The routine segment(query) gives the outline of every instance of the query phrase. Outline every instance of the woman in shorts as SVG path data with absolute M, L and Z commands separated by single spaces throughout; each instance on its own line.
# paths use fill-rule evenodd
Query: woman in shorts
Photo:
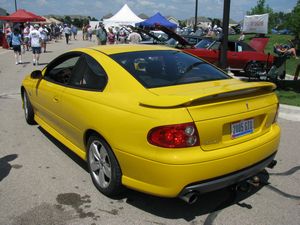
M 21 48 L 22 40 L 20 32 L 20 30 L 16 28 L 11 35 L 12 41 L 12 46 L 15 56 L 15 64 L 17 65 L 22 63 L 22 59 Z

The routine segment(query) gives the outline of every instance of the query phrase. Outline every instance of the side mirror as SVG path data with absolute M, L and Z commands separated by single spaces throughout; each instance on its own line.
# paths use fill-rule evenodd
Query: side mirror
M 31 73 L 31 78 L 34 79 L 38 79 L 42 78 L 42 72 L 40 70 L 36 70 Z

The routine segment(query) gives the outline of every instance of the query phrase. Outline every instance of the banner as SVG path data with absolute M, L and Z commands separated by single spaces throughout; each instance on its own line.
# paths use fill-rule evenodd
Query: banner
M 268 32 L 268 22 L 269 14 L 262 14 L 260 15 L 256 15 L 246 16 L 244 17 L 243 30 L 244 33 L 254 33 L 267 34 Z

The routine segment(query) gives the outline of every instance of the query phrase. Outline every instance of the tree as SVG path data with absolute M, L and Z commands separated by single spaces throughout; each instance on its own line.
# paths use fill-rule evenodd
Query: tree
M 71 24 L 72 22 L 71 17 L 69 16 L 65 16 L 64 19 L 63 19 L 65 24 Z
M 288 19 L 288 27 L 292 30 L 296 37 L 296 39 L 299 39 L 300 35 L 300 0 L 298 0 L 296 5 L 290 14 L 290 15 Z
M 92 21 L 98 21 L 98 19 L 94 17 L 93 17 L 89 20 Z
M 269 13 L 273 13 L 272 7 L 271 9 L 269 6 L 270 5 L 265 5 L 265 0 L 258 0 L 257 3 L 257 5 L 255 7 L 251 8 L 251 11 L 246 13 L 249 15 L 262 14 Z
M 246 13 L 249 15 L 264 14 L 268 13 L 269 15 L 269 31 L 272 27 L 273 29 L 276 25 L 276 16 L 274 14 L 273 9 L 269 7 L 269 5 L 264 4 L 267 2 L 264 0 L 258 0 L 257 3 L 257 5 L 255 7 L 251 8 L 251 10 Z
M 77 18 L 76 17 L 73 21 L 73 25 L 80 28 L 82 27 L 82 20 L 81 20 Z
M 186 27 L 186 20 L 180 20 L 178 21 L 179 23 L 179 27 Z

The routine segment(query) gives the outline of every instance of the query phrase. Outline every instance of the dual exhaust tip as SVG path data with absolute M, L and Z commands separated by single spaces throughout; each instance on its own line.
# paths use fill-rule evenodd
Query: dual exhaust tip
M 256 175 L 244 181 L 249 184 L 248 187 L 249 188 L 241 188 L 241 182 L 236 184 L 236 186 L 235 184 L 236 190 L 247 191 L 249 190 L 251 186 L 256 187 L 258 187 L 259 186 L 261 182 L 259 176 Z M 196 191 L 196 190 L 192 190 L 189 192 L 179 196 L 179 198 L 189 204 L 193 204 L 196 203 L 199 197 L 199 192 Z M 267 167 L 272 169 L 273 168 L 276 166 L 277 162 L 276 160 L 272 160 L 271 162 Z
M 232 190 L 238 191 L 247 192 L 252 188 L 250 187 L 258 187 L 260 184 L 260 179 L 258 176 L 254 176 L 244 181 L 238 183 L 234 185 Z M 190 205 L 196 203 L 199 197 L 199 193 L 196 191 L 191 191 L 178 197 Z
M 197 202 L 199 195 L 196 191 L 193 191 L 189 192 L 181 196 L 178 197 L 184 201 L 189 204 L 193 204 Z

